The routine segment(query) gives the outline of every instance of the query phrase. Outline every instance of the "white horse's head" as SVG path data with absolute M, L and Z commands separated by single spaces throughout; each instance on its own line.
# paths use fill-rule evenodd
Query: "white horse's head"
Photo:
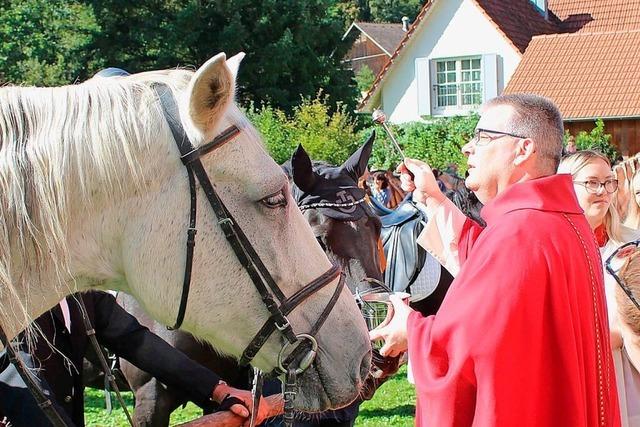
M 0 88 L 0 195 L 2 218 L 0 265 L 2 325 L 12 337 L 25 325 L 25 320 L 51 307 L 66 293 L 89 288 L 118 289 L 133 294 L 151 315 L 168 326 L 176 322 L 186 263 L 186 230 L 189 226 L 190 194 L 188 176 L 154 88 L 164 84 L 176 100 L 183 129 L 194 147 L 200 147 L 234 124 L 241 132 L 230 142 L 202 157 L 204 168 L 219 195 L 283 293 L 289 297 L 332 267 L 291 197 L 286 176 L 265 151 L 258 134 L 234 103 L 235 74 L 242 56 L 229 59 L 219 53 L 194 73 L 180 70 L 142 73 L 128 77 L 94 78 L 82 84 L 60 88 Z M 232 250 L 202 189 L 198 187 L 196 242 L 190 292 L 182 328 L 211 343 L 223 353 L 239 356 L 270 315 L 252 281 Z M 348 290 L 344 289 L 316 337 L 320 348 L 312 366 L 302 375 L 296 405 L 299 409 L 312 411 L 344 405 L 354 399 L 370 365 L 370 349 L 365 324 Z M 296 334 L 309 332 L 333 296 L 338 279 L 314 293 L 287 316 Z M 259 350 L 252 363 L 267 372 L 274 368 L 285 339 L 277 330 Z

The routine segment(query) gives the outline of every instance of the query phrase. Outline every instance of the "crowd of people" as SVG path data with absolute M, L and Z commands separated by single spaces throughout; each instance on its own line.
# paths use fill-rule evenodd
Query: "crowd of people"
M 552 102 L 539 96 L 518 94 L 496 97 L 484 105 L 473 137 L 462 149 L 469 162 L 465 178 L 460 178 L 454 164 L 439 172 L 423 161 L 406 158 L 399 167 L 399 178 L 390 171 L 374 171 L 360 181 L 375 202 L 393 210 L 408 194 L 428 213 L 428 223 L 417 241 L 455 277 L 437 314 L 425 317 L 411 309 L 401 298 L 392 296 L 393 316 L 389 323 L 370 332 L 372 340 L 385 340 L 380 353 L 390 358 L 408 352 L 417 393 L 416 426 L 640 426 L 640 336 L 636 332 L 640 316 L 626 314 L 640 308 L 620 271 L 629 255 L 618 248 L 640 238 L 640 230 L 623 225 L 616 197 L 620 182 L 607 157 L 597 152 L 563 148 L 562 116 Z M 146 360 L 141 346 L 117 348 L 168 382 L 184 388 L 202 407 L 214 406 L 230 396 L 240 399 L 231 407 L 237 417 L 247 417 L 252 406 L 249 392 L 230 388 L 214 374 L 200 369 L 178 353 L 172 353 L 167 369 L 160 360 Z M 108 296 L 99 295 L 91 300 L 98 333 L 108 343 L 117 346 L 116 336 L 126 334 L 153 348 L 163 346 L 138 324 L 119 311 Z M 48 425 L 32 418 L 34 403 L 26 394 L 8 394 L 9 389 L 25 390 L 13 371 L 7 366 L 0 375 L 0 410 L 17 425 Z M 481 213 L 468 218 L 444 194 L 464 185 L 483 206 Z M 52 392 L 58 401 L 65 394 L 63 411 L 79 426 L 83 423 L 81 404 L 76 402 L 82 388 L 72 382 L 65 390 Z M 62 305 L 38 320 L 43 331 L 53 327 L 74 335 L 65 324 L 74 300 L 69 299 L 66 310 Z M 49 346 L 46 355 L 31 354 L 24 357 L 54 359 Z M 42 379 L 52 381 L 53 367 Z M 184 370 L 184 376 L 170 372 L 178 367 Z M 631 300 L 631 310 L 620 308 Z

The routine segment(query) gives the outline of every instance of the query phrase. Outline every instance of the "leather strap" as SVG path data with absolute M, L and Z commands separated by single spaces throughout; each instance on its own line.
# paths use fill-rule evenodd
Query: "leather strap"
M 11 344 L 8 340 L 4 330 L 0 325 L 0 341 L 3 345 L 7 356 L 10 363 L 14 365 L 19 375 L 36 401 L 39 407 L 54 427 L 74 427 L 65 415 L 59 413 L 53 405 L 52 401 L 46 396 L 40 387 L 35 381 L 28 369 L 24 364 Z
M 331 269 L 298 291 L 282 304 L 280 308 L 285 316 L 289 314 L 294 308 L 315 292 L 334 280 L 341 273 L 340 269 L 336 264 Z M 239 363 L 240 366 L 247 366 L 274 331 L 277 329 L 281 330 L 286 325 L 278 324 L 278 321 L 272 316 L 256 334 L 241 356 Z M 327 306 L 332 308 L 334 303 Z M 337 289 L 341 288 L 340 282 Z M 296 340 L 290 342 L 295 342 Z

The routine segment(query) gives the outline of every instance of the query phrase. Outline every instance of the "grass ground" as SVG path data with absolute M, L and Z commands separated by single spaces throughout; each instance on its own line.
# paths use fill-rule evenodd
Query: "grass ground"
M 360 408 L 360 414 L 356 421 L 356 427 L 406 427 L 413 426 L 413 418 L 415 407 L 415 394 L 413 386 L 406 381 L 406 367 L 403 367 L 398 374 L 381 386 L 372 400 L 363 403 Z M 86 425 L 92 427 L 124 427 L 128 426 L 124 413 L 118 404 L 114 394 L 112 396 L 112 404 L 114 409 L 110 415 L 105 409 L 104 392 L 91 389 L 87 389 L 85 396 L 85 417 Z M 201 412 L 198 407 L 190 403 L 184 409 L 180 408 L 173 413 L 171 419 L 171 425 L 179 424 L 201 416 Z M 122 393 L 126 404 L 132 411 L 133 401 L 131 393 Z

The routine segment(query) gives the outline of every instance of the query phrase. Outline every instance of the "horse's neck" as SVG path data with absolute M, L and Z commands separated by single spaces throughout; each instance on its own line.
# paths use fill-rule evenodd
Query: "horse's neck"
M 147 182 L 132 183 L 131 188 L 120 188 L 114 192 L 109 200 L 99 200 L 89 203 L 81 197 L 72 197 L 69 201 L 64 237 L 64 252 L 52 257 L 35 253 L 43 248 L 34 247 L 12 248 L 9 252 L 11 258 L 10 276 L 5 279 L 12 286 L 4 286 L 0 291 L 0 307 L 3 315 L 0 324 L 10 339 L 29 326 L 32 321 L 54 306 L 65 296 L 75 292 L 94 288 L 128 290 L 123 274 L 122 252 L 119 244 L 125 231 L 127 218 L 138 214 L 133 205 L 142 206 L 149 188 Z M 153 176 L 153 171 L 145 171 L 149 176 Z M 4 278 L 0 277 L 0 283 L 5 282 Z M 100 186 L 99 182 L 90 185 Z
M 54 286 L 56 273 L 54 268 L 47 266 L 43 266 L 38 273 L 28 270 L 21 270 L 20 260 L 14 260 L 16 265 L 12 272 L 12 286 L 3 283 L 0 295 L 0 304 L 3 316 L 1 325 L 8 338 L 12 339 L 29 326 L 32 321 L 51 308 L 66 295 L 71 293 L 68 285 Z M 49 281 L 42 278 L 50 278 Z

